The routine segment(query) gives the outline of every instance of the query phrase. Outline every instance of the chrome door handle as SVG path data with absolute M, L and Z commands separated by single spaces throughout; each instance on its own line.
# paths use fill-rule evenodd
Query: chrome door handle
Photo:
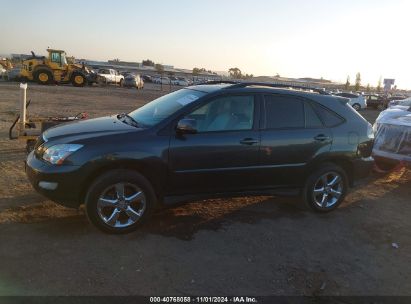
M 314 139 L 318 141 L 325 141 L 330 139 L 331 138 L 323 134 L 320 134 L 314 137 Z
M 245 138 L 239 142 L 242 144 L 247 145 L 251 145 L 259 143 L 259 141 L 255 139 L 251 138 Z

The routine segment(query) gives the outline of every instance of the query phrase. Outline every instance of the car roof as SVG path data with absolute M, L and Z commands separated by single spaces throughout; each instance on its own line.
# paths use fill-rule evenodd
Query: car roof
M 242 93 L 264 93 L 268 94 L 272 93 L 279 94 L 296 96 L 309 99 L 314 100 L 321 103 L 325 105 L 329 105 L 335 103 L 336 100 L 343 104 L 345 104 L 350 100 L 347 98 L 329 94 L 319 93 L 321 90 L 314 88 L 311 90 L 319 90 L 315 92 L 313 92 L 306 89 L 310 89 L 310 88 L 306 88 L 303 91 L 299 86 L 298 88 L 288 87 L 277 87 L 269 86 L 274 84 L 267 83 L 266 85 L 259 83 L 257 84 L 247 83 L 247 85 L 243 87 L 238 87 L 234 86 L 239 83 L 220 83 L 214 84 L 201 84 L 187 87 L 187 89 L 191 89 L 203 92 L 208 94 L 211 93 L 231 93 L 235 94 Z
M 232 85 L 230 84 L 226 84 L 220 83 L 222 84 L 203 84 L 195 85 L 187 87 L 187 88 L 203 92 L 208 93 L 214 92 L 219 90 L 224 89 Z
M 235 83 L 227 82 L 229 83 L 207 84 L 200 84 L 187 87 L 187 88 L 208 93 L 216 92 L 222 90 L 225 92 L 255 92 L 276 93 L 291 94 L 303 96 L 306 95 L 316 95 L 314 96 L 322 95 L 317 92 L 310 91 L 310 88 L 306 88 L 305 90 L 294 88 L 292 86 L 288 87 L 273 87 L 272 84 L 268 83 L 265 85 L 260 83 L 256 84 L 251 83 L 246 86 L 242 87 L 237 87 Z M 312 88 L 313 91 L 318 89 Z

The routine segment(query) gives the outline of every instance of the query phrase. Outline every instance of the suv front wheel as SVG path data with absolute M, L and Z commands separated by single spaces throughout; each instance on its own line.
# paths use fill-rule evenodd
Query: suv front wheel
M 112 233 L 127 233 L 137 229 L 139 225 L 149 217 L 155 203 L 155 195 L 153 189 L 147 179 L 137 172 L 129 170 L 112 170 L 99 177 L 90 187 L 86 196 L 86 212 L 89 219 L 96 227 L 105 232 Z
M 314 210 L 320 212 L 328 212 L 337 208 L 344 199 L 347 192 L 348 185 L 346 173 L 343 169 L 336 165 L 327 163 L 322 166 L 313 173 L 307 180 L 303 193 L 303 199 L 305 204 Z

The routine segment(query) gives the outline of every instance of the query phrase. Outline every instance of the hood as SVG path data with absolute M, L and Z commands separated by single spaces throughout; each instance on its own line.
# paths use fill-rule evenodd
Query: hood
M 80 140 L 89 138 L 121 133 L 133 132 L 137 130 L 143 130 L 132 126 L 131 126 L 117 119 L 116 115 L 112 115 L 114 116 L 110 116 L 93 119 L 84 120 L 80 120 L 59 125 L 46 130 L 43 134 L 43 136 L 47 141 L 52 140 L 59 140 L 64 138 L 65 141 Z
M 376 127 L 379 124 L 392 124 L 396 125 L 397 124 L 401 125 L 405 123 L 405 124 L 410 125 L 411 112 L 407 110 L 410 107 L 407 107 L 407 109 L 402 109 L 399 107 L 395 107 L 397 108 L 390 108 L 381 112 L 377 118 L 375 124 Z

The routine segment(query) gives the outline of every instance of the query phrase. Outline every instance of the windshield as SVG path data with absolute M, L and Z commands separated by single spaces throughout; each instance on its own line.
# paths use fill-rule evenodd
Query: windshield
M 154 100 L 129 114 L 133 119 L 144 126 L 150 127 L 155 125 L 159 123 L 165 119 L 179 110 L 186 105 L 191 103 L 201 97 L 205 95 L 206 93 L 189 89 L 182 89 L 163 96 L 159 98 Z

